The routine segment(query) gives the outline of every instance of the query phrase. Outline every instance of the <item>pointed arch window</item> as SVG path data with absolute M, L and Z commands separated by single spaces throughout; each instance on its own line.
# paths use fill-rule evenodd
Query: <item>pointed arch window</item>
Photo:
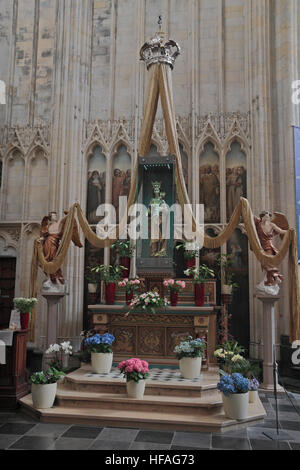
M 238 204 L 241 196 L 247 198 L 247 162 L 245 153 L 243 152 L 240 144 L 238 141 L 234 141 L 231 146 L 230 150 L 226 156 L 226 205 L 227 221 L 229 220 L 235 208 Z
M 101 219 L 96 216 L 96 212 L 99 205 L 105 203 L 106 181 L 106 157 L 103 152 L 101 147 L 98 145 L 96 145 L 93 150 L 92 154 L 89 159 L 88 164 L 87 207 L 87 219 L 90 224 L 96 224 Z

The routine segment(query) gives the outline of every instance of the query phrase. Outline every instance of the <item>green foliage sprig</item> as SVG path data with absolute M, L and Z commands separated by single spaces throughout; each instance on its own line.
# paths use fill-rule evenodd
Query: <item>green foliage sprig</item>
M 45 372 L 42 371 L 33 373 L 28 381 L 32 384 L 42 385 L 51 384 L 58 382 L 61 378 L 63 376 L 65 376 L 65 372 L 59 371 L 52 367 L 53 368 L 50 368 Z
M 185 274 L 189 276 L 193 276 L 193 283 L 196 284 L 200 284 L 211 278 L 214 278 L 215 275 L 213 270 L 208 267 L 207 265 L 203 264 L 198 267 L 190 268 L 184 271 L 184 275 Z
M 103 282 L 108 283 L 112 282 L 117 283 L 121 278 L 122 269 L 123 270 L 128 268 L 119 265 L 115 266 L 109 265 L 98 265 L 92 268 L 91 267 L 91 272 L 95 273 L 99 278 L 99 279 L 105 281 Z

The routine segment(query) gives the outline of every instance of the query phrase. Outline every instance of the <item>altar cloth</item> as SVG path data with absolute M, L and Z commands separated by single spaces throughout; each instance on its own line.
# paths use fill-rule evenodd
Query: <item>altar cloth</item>
M 0 330 L 0 364 L 6 364 L 6 346 L 12 346 L 13 342 L 13 330 L 5 329 L 7 330 Z

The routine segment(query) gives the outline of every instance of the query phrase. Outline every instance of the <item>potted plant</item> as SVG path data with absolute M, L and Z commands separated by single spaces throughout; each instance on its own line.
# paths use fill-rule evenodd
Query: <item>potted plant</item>
M 123 374 L 126 379 L 126 383 L 127 393 L 130 398 L 142 399 L 144 395 L 146 380 L 149 375 L 149 367 L 148 362 L 141 360 L 137 358 L 133 358 L 128 360 L 120 362 L 118 365 L 118 367 Z
M 122 265 L 123 266 L 122 273 L 123 278 L 129 277 L 130 273 L 130 261 L 134 254 L 135 246 L 130 240 L 122 240 L 118 239 L 115 243 L 112 244 L 112 248 L 114 248 L 117 252 L 119 256 L 119 261 L 121 266 Z
M 255 378 L 253 378 L 249 380 L 249 403 L 254 403 L 257 401 L 258 397 L 259 381 Z
M 186 284 L 184 281 L 171 279 L 168 279 L 163 281 L 163 285 L 169 289 L 170 293 L 170 300 L 171 306 L 177 306 L 178 300 L 178 296 L 180 291 L 185 288 Z
M 214 271 L 207 266 L 208 265 L 203 264 L 196 268 L 191 268 L 183 272 L 193 277 L 193 280 L 195 292 L 195 305 L 200 307 L 204 305 L 205 296 L 204 298 L 205 284 L 204 286 L 205 281 L 209 279 L 214 277 Z
M 134 298 L 130 304 L 130 309 L 127 315 L 131 312 L 142 311 L 146 313 L 151 313 L 155 314 L 158 309 L 164 308 L 168 305 L 168 301 L 166 298 L 162 299 L 157 292 L 150 291 L 145 293 L 144 293 L 134 297 Z
M 185 241 L 185 242 L 179 244 L 176 246 L 176 250 L 183 249 L 183 254 L 185 261 L 186 265 L 186 269 L 194 268 L 196 264 L 196 259 L 199 255 L 199 245 L 194 242 L 189 241 Z M 192 277 L 190 274 L 188 277 Z
M 88 292 L 92 294 L 96 294 L 97 290 L 97 275 L 93 270 L 93 266 L 88 266 L 86 269 L 86 271 L 85 276 L 88 282 Z
M 187 379 L 192 379 L 196 378 L 200 376 L 202 359 L 206 346 L 205 341 L 199 338 L 194 339 L 190 336 L 185 340 L 181 340 L 180 344 L 175 347 L 174 351 L 179 362 L 179 366 L 182 376 Z
M 140 280 L 136 278 L 132 279 L 124 278 L 124 279 L 118 282 L 118 286 L 124 288 L 125 288 L 126 303 L 128 306 L 132 302 L 134 294 L 137 290 L 139 290 L 141 282 Z
M 117 284 L 121 277 L 121 272 L 124 267 L 119 265 L 115 266 L 107 265 L 97 265 L 90 270 L 100 277 L 100 280 L 104 281 L 105 285 L 105 300 L 107 305 L 113 305 L 115 300 L 115 288 Z
M 15 307 L 20 313 L 20 319 L 21 329 L 24 330 L 28 329 L 29 323 L 29 315 L 31 311 L 37 303 L 37 299 L 35 298 L 14 298 L 13 300 Z
M 65 371 L 65 370 L 68 366 L 68 361 L 69 355 L 72 355 L 72 352 L 73 348 L 69 341 L 66 341 L 59 344 L 51 344 L 47 350 L 44 352 L 47 354 L 53 354 L 54 356 L 49 364 L 50 367 L 55 369 L 59 371 Z
M 38 409 L 48 408 L 52 407 L 55 399 L 57 388 L 57 383 L 65 374 L 61 371 L 59 371 L 54 368 L 49 368 L 45 373 L 42 371 L 33 373 L 28 381 L 31 383 L 31 387 L 33 406 Z
M 239 287 L 238 283 L 235 282 L 234 278 L 234 274 L 232 270 L 233 264 L 233 260 L 231 255 L 222 254 L 217 257 L 217 265 L 219 269 L 218 274 L 220 280 L 222 280 L 222 284 L 221 291 L 223 295 L 232 295 L 233 291 Z
M 217 359 L 218 364 L 220 369 L 230 375 L 233 372 L 240 372 L 240 370 L 237 370 L 240 364 L 244 361 L 246 361 L 242 355 L 244 352 L 244 348 L 235 341 L 227 341 L 223 344 L 219 345 L 215 351 L 214 350 L 214 355 Z
M 248 414 L 249 394 L 249 380 L 238 373 L 234 373 L 231 375 L 227 375 L 223 373 L 219 383 L 217 385 L 218 390 L 220 390 L 222 394 L 223 403 L 224 407 L 225 415 L 229 418 L 237 420 L 241 420 L 246 419 Z
M 91 355 L 91 362 L 93 371 L 100 374 L 103 373 L 109 373 L 112 367 L 113 357 L 112 344 L 116 338 L 112 334 L 106 333 L 102 335 L 99 334 L 89 337 L 85 340 L 85 347 L 90 351 Z

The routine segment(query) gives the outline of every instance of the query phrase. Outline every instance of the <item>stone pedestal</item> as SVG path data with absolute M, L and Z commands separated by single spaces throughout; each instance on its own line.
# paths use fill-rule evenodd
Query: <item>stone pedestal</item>
M 42 295 L 47 301 L 47 317 L 46 340 L 46 345 L 47 349 L 51 344 L 57 343 L 58 318 L 59 304 L 64 296 L 66 295 L 64 288 L 60 292 L 56 291 L 57 292 L 51 291 L 42 291 Z
M 256 298 L 260 300 L 263 304 L 263 338 L 264 346 L 263 369 L 263 384 L 261 384 L 260 391 L 265 392 L 273 392 L 274 388 L 274 369 L 273 371 L 274 363 L 274 356 L 275 334 L 275 303 L 279 300 L 280 296 L 272 296 L 260 294 L 256 294 Z M 285 390 L 277 383 L 277 390 L 280 394 Z

